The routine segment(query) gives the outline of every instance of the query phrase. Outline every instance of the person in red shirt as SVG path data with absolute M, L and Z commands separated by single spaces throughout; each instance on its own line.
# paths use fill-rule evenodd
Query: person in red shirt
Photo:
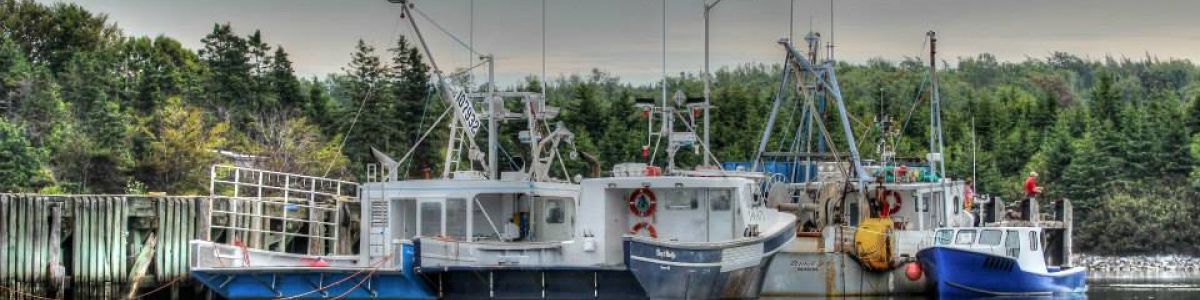
M 1024 189 L 1026 198 L 1033 198 L 1042 192 L 1042 188 L 1038 186 L 1036 180 L 1038 176 L 1038 172 L 1031 172 L 1029 176 L 1026 180 L 1024 185 Z
M 973 177 L 969 177 L 966 181 L 964 187 L 964 210 L 971 211 L 973 204 L 974 197 L 975 191 L 975 185 Z

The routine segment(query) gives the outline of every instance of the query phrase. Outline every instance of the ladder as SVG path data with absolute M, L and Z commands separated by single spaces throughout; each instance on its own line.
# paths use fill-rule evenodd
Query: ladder
M 463 137 L 462 136 L 466 131 L 461 125 L 457 118 L 450 123 L 450 131 L 446 154 L 443 166 L 443 171 L 442 178 L 448 178 L 452 172 L 456 170 L 461 159 Z

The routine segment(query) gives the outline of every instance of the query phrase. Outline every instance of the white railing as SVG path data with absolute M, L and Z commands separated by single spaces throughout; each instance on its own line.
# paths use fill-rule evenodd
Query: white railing
M 340 245 L 341 225 L 345 203 L 357 201 L 358 183 L 326 178 L 223 165 L 213 165 L 210 170 L 210 199 L 207 210 L 210 229 L 209 240 L 219 241 L 244 247 L 282 252 L 300 252 L 311 255 L 343 254 L 352 250 Z M 295 251 L 288 248 L 289 242 L 298 238 L 306 239 L 308 243 L 304 251 Z

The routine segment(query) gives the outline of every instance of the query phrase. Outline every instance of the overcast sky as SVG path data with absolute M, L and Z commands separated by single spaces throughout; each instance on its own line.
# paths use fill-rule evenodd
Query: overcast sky
M 876 57 L 894 60 L 921 55 L 925 31 L 938 31 L 940 54 L 947 59 L 989 52 L 1004 60 L 1019 61 L 1029 57 L 1043 58 L 1055 50 L 1095 58 L 1107 55 L 1141 58 L 1148 53 L 1163 58 L 1200 59 L 1200 1 L 1065 0 L 1061 1 L 1007 0 L 838 0 L 832 10 L 837 59 L 857 62 Z M 211 31 L 214 23 L 230 22 L 243 35 L 259 28 L 269 44 L 282 45 L 290 54 L 299 75 L 310 76 L 339 72 L 348 62 L 356 40 L 363 39 L 381 49 L 389 48 L 400 34 L 411 34 L 411 29 L 400 19 L 399 7 L 386 1 L 246 0 L 175 1 L 171 0 L 71 0 L 94 12 L 106 14 L 129 35 L 167 35 L 196 50 L 202 37 Z M 586 72 L 596 67 L 636 83 L 657 80 L 662 68 L 662 0 L 546 0 L 545 62 L 548 76 Z M 450 31 L 482 52 L 497 56 L 497 78 L 506 85 L 542 70 L 543 0 L 415 0 L 417 7 Z M 725 0 L 711 12 L 711 61 L 715 67 L 755 62 L 776 63 L 784 58 L 775 41 L 789 35 L 789 0 Z M 667 73 L 698 72 L 703 69 L 703 0 L 667 0 Z M 830 38 L 830 0 L 794 0 L 794 29 L 798 39 L 811 28 Z M 434 57 L 444 70 L 467 67 L 470 55 L 425 19 L 417 18 L 418 24 L 430 41 Z

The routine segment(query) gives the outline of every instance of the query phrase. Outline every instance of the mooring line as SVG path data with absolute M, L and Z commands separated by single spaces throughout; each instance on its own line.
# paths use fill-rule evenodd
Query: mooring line
M 25 297 L 37 299 L 42 300 L 61 300 L 56 298 L 51 298 L 39 296 L 20 291 L 21 290 L 14 289 L 6 286 L 0 285 L 0 289 L 3 289 L 13 294 L 15 294 L 21 297 Z

